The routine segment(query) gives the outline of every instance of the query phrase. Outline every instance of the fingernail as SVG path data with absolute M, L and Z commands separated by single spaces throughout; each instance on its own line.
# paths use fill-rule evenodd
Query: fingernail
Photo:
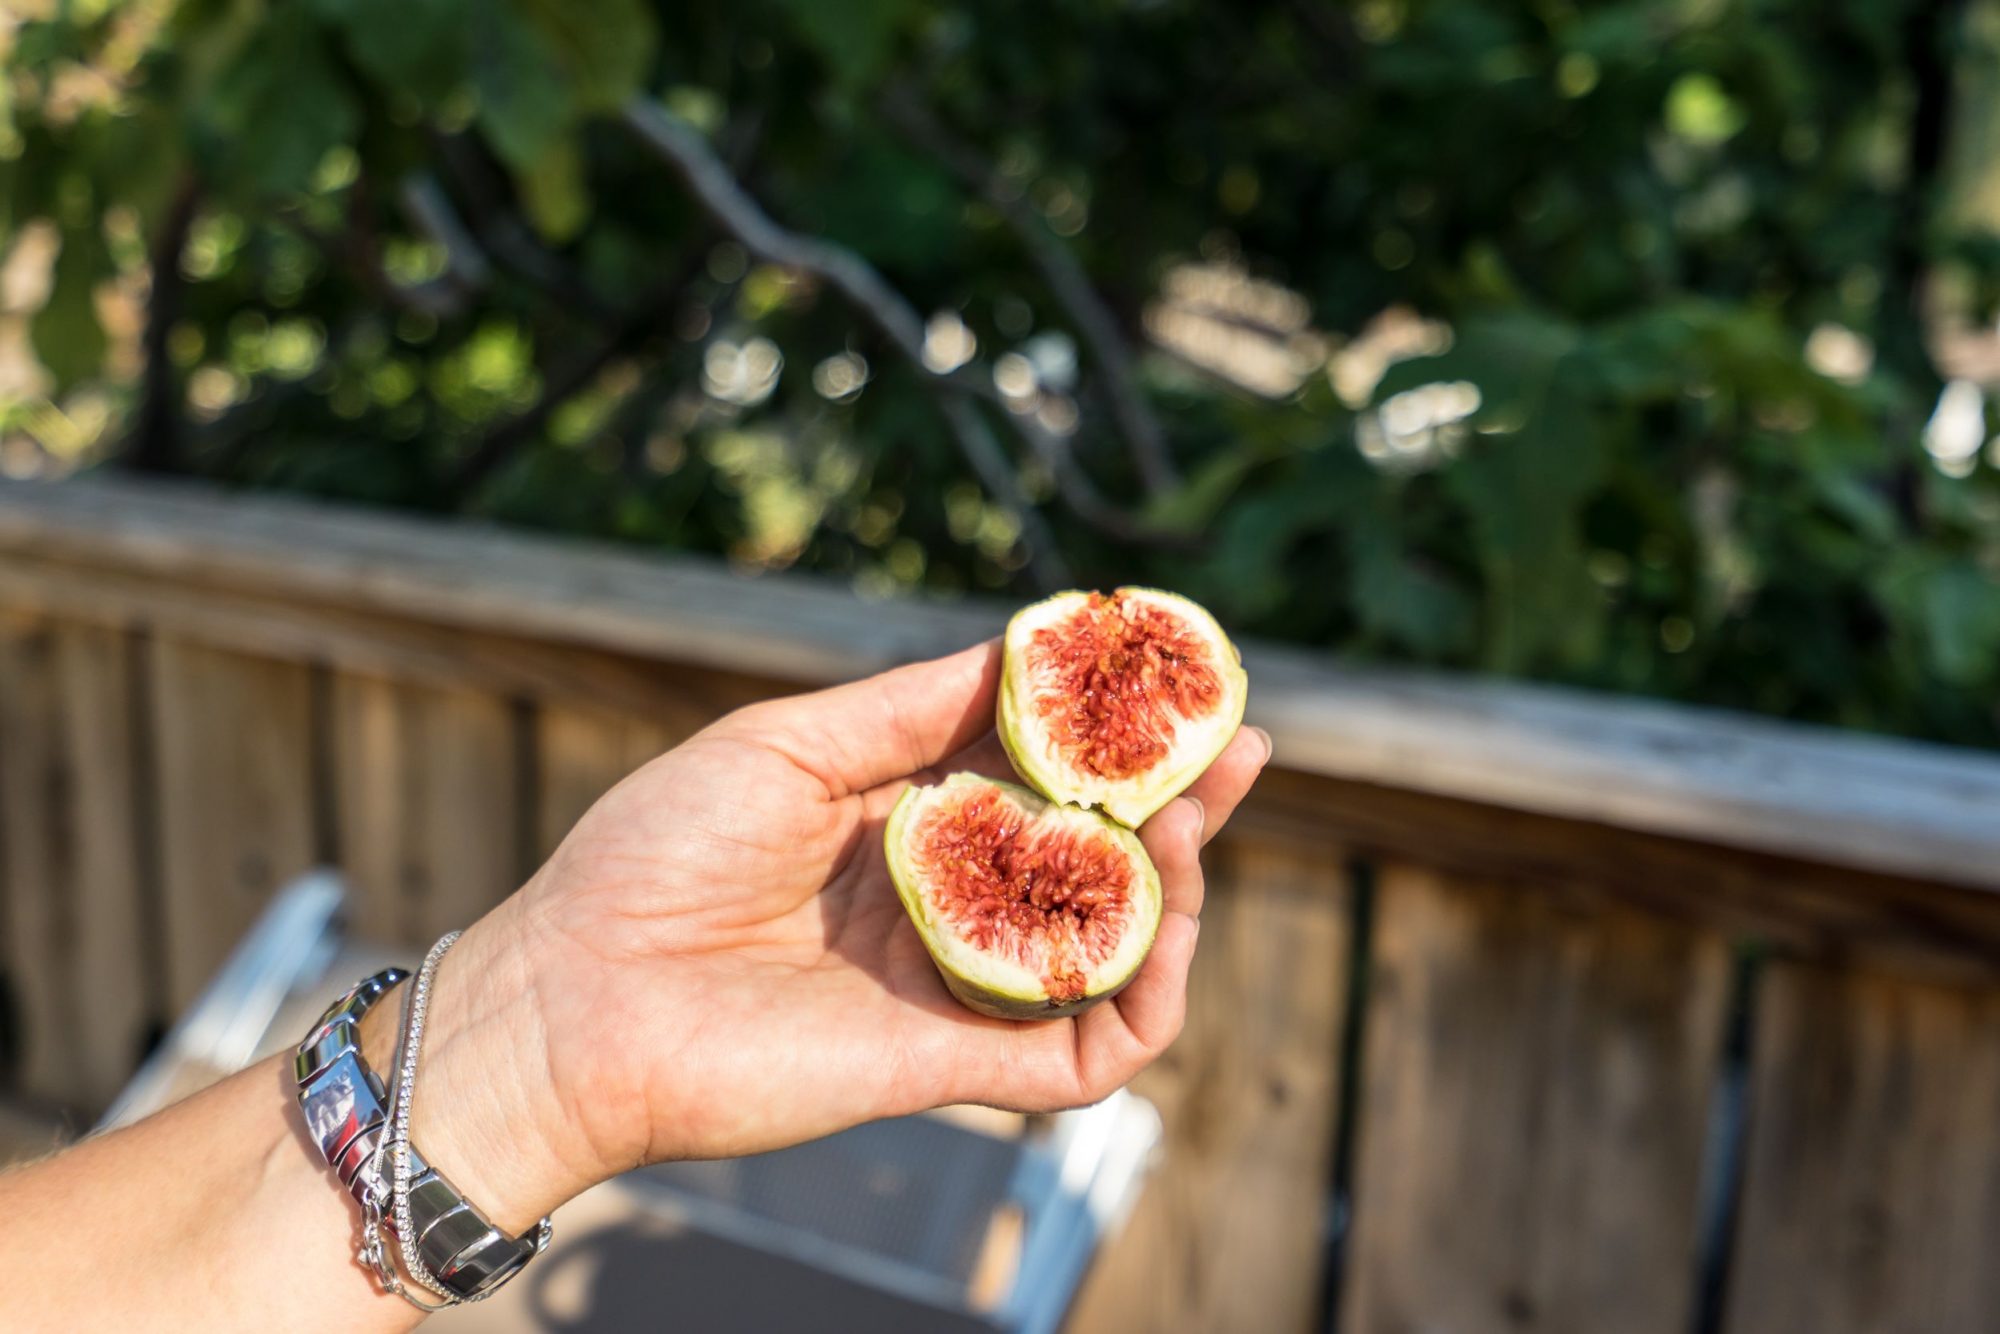
M 1252 726 L 1249 730 L 1262 739 L 1265 751 L 1264 762 L 1268 764 L 1274 753 L 1274 740 L 1268 731 L 1258 726 Z
M 1205 805 L 1199 798 L 1185 793 L 1181 799 L 1193 805 L 1197 811 L 1198 825 L 1197 834 L 1205 834 L 1206 822 Z

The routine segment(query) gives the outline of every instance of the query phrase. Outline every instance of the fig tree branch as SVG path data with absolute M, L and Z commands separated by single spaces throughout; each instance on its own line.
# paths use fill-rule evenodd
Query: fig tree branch
M 944 415 L 963 456 L 995 499 L 1015 514 L 1036 555 L 1055 553 L 1051 531 L 1025 491 L 977 404 L 993 406 L 1034 456 L 1045 464 L 1063 501 L 1079 518 L 1122 540 L 1182 547 L 1186 538 L 1156 529 L 1105 501 L 1078 466 L 1064 441 L 1043 429 L 1030 414 L 1013 411 L 993 383 L 989 368 L 976 360 L 942 373 L 924 363 L 924 323 L 916 308 L 861 257 L 843 246 L 788 230 L 773 220 L 739 183 L 698 132 L 650 101 L 634 98 L 621 112 L 624 123 L 675 175 L 709 216 L 760 260 L 814 274 L 879 331 L 931 386 L 941 405 L 961 400 L 969 411 L 946 411 Z
M 1933 402 L 1943 383 L 1927 345 L 1924 303 L 1930 286 L 1926 281 L 1940 208 L 1938 183 L 1948 164 L 1956 79 L 1961 65 L 1953 58 L 1966 21 L 1964 0 L 1922 0 L 1904 8 L 1900 27 L 1904 62 L 1914 94 L 1905 132 L 1907 172 L 1886 245 L 1884 299 L 1878 304 L 1875 337 L 1882 363 L 1908 377 L 1910 390 L 1893 410 L 1885 437 L 1901 444 L 1921 430 L 1922 413 L 1911 408 Z M 1891 468 L 1890 497 L 1907 524 L 1915 528 L 1924 524 L 1924 490 L 1915 452 L 1900 447 Z
M 997 211 L 1022 244 L 1049 289 L 1081 335 L 1102 378 L 1112 415 L 1130 450 L 1142 483 L 1150 494 L 1174 490 L 1180 480 L 1169 453 L 1162 428 L 1137 385 L 1133 359 L 1121 329 L 1074 254 L 1061 242 L 1018 190 L 972 146 L 954 138 L 907 88 L 895 87 L 883 98 L 883 109 L 889 120 L 911 141 L 930 154 Z
M 375 205 L 371 179 L 364 172 L 352 185 L 347 203 L 345 228 L 331 235 L 308 219 L 303 210 L 289 209 L 283 215 L 288 225 L 315 245 L 332 262 L 343 266 L 377 299 L 396 310 L 417 312 L 444 320 L 459 314 L 480 291 L 490 271 L 483 255 L 467 255 L 463 249 L 472 243 L 461 235 L 458 254 L 447 245 L 447 267 L 443 274 L 420 282 L 403 284 L 387 272 L 374 214 Z
M 914 307 L 897 292 L 860 256 L 838 244 L 788 231 L 769 217 L 742 187 L 697 131 L 648 99 L 639 98 L 627 103 L 621 115 L 625 124 L 679 179 L 705 211 L 754 255 L 767 262 L 816 274 L 872 322 L 906 358 L 922 367 L 925 323 Z
M 140 471 L 171 472 L 182 467 L 180 389 L 169 346 L 171 330 L 181 314 L 184 281 L 179 265 L 201 197 L 196 180 L 190 175 L 180 182 L 154 238 L 149 259 L 150 287 L 142 341 L 144 366 L 140 397 L 123 449 L 123 465 Z
M 614 361 L 643 347 L 679 307 L 701 266 L 707 237 L 704 227 L 684 244 L 674 271 L 615 322 L 608 335 L 594 347 L 570 359 L 564 367 L 551 373 L 539 398 L 525 410 L 498 423 L 483 436 L 452 474 L 451 483 L 456 495 L 467 495 L 517 451 L 540 434 L 558 406 L 591 386 Z
M 538 243 L 532 231 L 511 206 L 510 192 L 487 156 L 467 134 L 448 133 L 430 130 L 431 147 L 456 195 L 465 202 L 464 213 L 473 237 L 507 273 L 538 288 L 583 320 L 618 319 L 622 313 L 604 301 L 572 267 Z
M 977 379 L 963 370 L 939 375 L 923 363 L 924 322 L 917 310 L 859 255 L 833 243 L 792 233 L 775 222 L 747 193 L 697 132 L 650 101 L 634 98 L 621 113 L 628 128 L 670 168 L 708 215 L 759 260 L 815 274 L 868 320 L 936 389 L 941 411 L 964 458 L 992 497 L 1014 515 L 1028 544 L 1033 578 L 1047 588 L 1060 587 L 1070 581 L 1045 518 L 1038 512 L 987 423 L 969 399 L 979 396 Z
M 536 401 L 520 413 L 504 418 L 485 433 L 451 472 L 449 483 L 453 494 L 462 497 L 472 493 L 505 462 L 538 435 L 559 406 L 587 388 L 633 343 L 633 337 L 622 328 L 602 343 L 569 360 L 563 367 L 550 373 Z
M 465 289 L 475 291 L 485 287 L 491 276 L 491 266 L 485 254 L 464 224 L 436 179 L 428 174 L 417 173 L 404 178 L 398 190 L 403 208 L 415 228 L 441 248 L 446 254 L 446 274 Z
M 1064 560 L 1054 545 L 1052 531 L 1025 491 L 1017 473 L 977 405 L 965 395 L 946 392 L 938 396 L 939 407 L 968 462 L 986 490 L 1012 512 L 1029 541 L 1028 552 L 1030 574 L 1043 591 L 1054 591 L 1074 583 Z

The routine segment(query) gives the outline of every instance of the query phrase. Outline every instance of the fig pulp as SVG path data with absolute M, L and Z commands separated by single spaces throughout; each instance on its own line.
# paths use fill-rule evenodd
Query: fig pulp
M 1210 614 L 1192 601 L 1158 590 L 1128 587 L 1111 593 L 1063 592 L 1015 615 L 1005 634 L 998 732 L 1018 773 L 1050 800 L 1101 809 L 1127 827 L 1136 827 L 1193 782 L 1236 734 L 1247 697 L 1247 679 L 1237 650 Z
M 892 810 L 884 839 L 888 865 L 902 902 L 950 990 L 970 1009 L 1011 1020 L 1070 1016 L 1115 994 L 1132 979 L 1151 947 L 1163 911 L 1160 881 L 1136 834 L 1095 812 L 1048 802 L 1025 788 L 969 774 L 955 774 L 937 786 L 908 788 Z

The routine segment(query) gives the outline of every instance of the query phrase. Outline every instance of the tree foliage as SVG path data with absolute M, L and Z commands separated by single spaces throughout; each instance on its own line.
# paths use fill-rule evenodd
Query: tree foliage
M 0 135 L 0 234 L 53 242 L 52 288 L 28 329 L 47 391 L 0 404 L 0 428 L 29 432 L 81 395 L 111 405 L 106 452 L 131 465 L 835 571 L 875 591 L 1032 590 L 1048 578 L 1166 583 L 1203 599 L 1236 628 L 1368 657 L 1511 673 L 1984 744 L 2000 742 L 2000 461 L 1979 387 L 1953 388 L 1972 424 L 1945 440 L 1936 347 L 1951 330 L 1991 323 L 2000 249 L 1980 198 L 1998 21 L 1948 0 L 1363 1 L 1359 4 L 764 0 L 666 6 L 645 0 L 152 0 L 67 6 L 14 28 Z M 916 354 L 895 321 L 812 263 L 782 262 L 691 189 L 631 109 L 662 110 L 746 201 L 795 239 L 866 263 L 927 327 Z M 137 358 L 122 368 L 104 313 L 118 290 L 145 292 Z

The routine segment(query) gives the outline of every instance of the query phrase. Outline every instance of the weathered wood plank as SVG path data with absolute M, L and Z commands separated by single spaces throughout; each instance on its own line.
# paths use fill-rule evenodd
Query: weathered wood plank
M 260 659 L 170 637 L 152 641 L 153 723 L 169 1001 L 175 1013 L 190 1003 L 277 888 L 312 864 L 314 851 L 310 674 L 306 666 Z
M 2000 894 L 1855 868 L 1853 859 L 1818 860 L 1810 847 L 1785 856 L 1650 832 L 1629 822 L 1592 822 L 1397 787 L 1389 770 L 1383 783 L 1357 782 L 1299 771 L 1294 749 L 1309 733 L 1280 730 L 1279 755 L 1241 819 L 1303 846 L 1329 837 L 1358 849 L 1436 860 L 1468 872 L 1603 883 L 1644 906 L 1779 938 L 1789 949 L 1831 957 L 1866 955 L 1947 977 L 2000 976 Z M 156 572 L 88 567 L 24 556 L 0 562 L 0 601 L 115 625 L 134 623 L 258 656 L 310 661 L 447 688 L 471 689 L 641 716 L 679 716 L 698 700 L 704 720 L 735 705 L 793 688 L 770 676 L 742 675 L 582 646 L 226 587 L 163 583 Z M 1929 846 L 1927 833 L 1913 829 L 1910 838 L 1881 846 Z M 1968 762 L 2000 772 L 2000 760 L 1972 756 Z M 1270 694 L 1256 662 L 1256 700 Z M 1827 773 L 1842 773 L 1837 756 L 1827 756 Z
M 1992 1330 L 2000 1309 L 2000 1266 L 1993 1262 L 1994 1239 L 2000 1236 L 2000 992 L 1926 985 L 1871 972 L 1823 968 L 1780 961 L 1769 965 L 1761 982 L 1752 1051 L 1751 1124 L 1725 1325 L 1732 1334 L 1796 1331 L 1824 1334 L 1945 1334 Z
M 1296 747 L 1313 741 L 1302 725 L 1280 731 L 1279 759 L 1240 818 L 1304 846 L 1329 837 L 1358 849 L 1433 859 L 1469 872 L 1601 883 L 1645 906 L 1776 937 L 1790 949 L 1832 957 L 1860 953 L 1946 976 L 2000 975 L 2000 895 L 1858 870 L 1845 862 L 1816 860 L 1811 848 L 1787 857 L 1648 832 L 1629 823 L 1599 823 L 1299 771 Z M 734 705 L 792 688 L 773 678 L 648 660 L 552 638 L 545 640 L 221 585 L 164 583 L 157 571 L 66 564 L 30 554 L 0 561 L 0 598 L 69 618 L 87 615 L 109 625 L 138 624 L 259 656 L 308 661 L 446 688 L 472 689 L 649 717 L 710 717 Z M 854 616 L 858 623 L 925 610 L 870 607 Z M 1254 696 L 1264 701 L 1273 688 L 1259 667 Z M 1837 756 L 1827 756 L 1826 773 L 1841 773 Z M 2000 760 L 1970 758 L 2000 774 Z M 1926 845 L 1916 830 L 1900 843 Z M 754 600 L 762 583 L 744 589 Z
M 1727 951 L 1721 940 L 1596 900 L 1455 880 L 1412 866 L 1391 863 L 1381 871 L 1374 938 L 1345 1328 L 1363 1334 L 1426 1330 L 1684 1334 L 1691 1310 L 1700 1161 L 1728 989 Z
M 747 578 L 713 557 L 672 558 L 429 516 L 422 518 L 271 495 L 247 496 L 197 484 L 99 477 L 50 487 L 0 481 L 0 552 L 140 567 L 182 586 L 227 585 L 376 610 L 461 629 L 505 629 L 544 638 L 805 682 L 851 677 L 997 634 L 1005 617 L 993 605 L 926 606 L 919 614 L 859 598 L 842 582 L 822 577 Z
M 547 858 L 597 798 L 631 772 L 689 735 L 703 720 L 684 717 L 671 721 L 636 717 L 577 705 L 551 705 L 538 710 L 536 826 L 538 855 Z
M 2000 764 L 1981 755 L 1680 707 L 1495 682 L 1347 669 L 1301 652 L 1250 645 L 1251 718 L 1284 739 L 1278 762 L 1299 771 L 1893 874 L 2000 889 Z M 993 632 L 1005 613 L 997 604 L 866 604 L 833 582 L 801 576 L 742 579 L 711 560 L 657 558 L 425 518 L 378 515 L 284 498 L 226 496 L 211 489 L 98 479 L 79 485 L 0 484 L 0 579 L 14 594 L 68 566 L 145 570 L 156 583 L 257 592 L 285 603 L 387 614 L 457 631 L 497 632 L 805 683 L 839 679 L 960 646 Z
M 1585 884 L 1647 912 L 1678 918 L 1722 933 L 1762 937 L 1799 956 L 1844 961 L 1861 959 L 1938 979 L 1991 983 L 2000 977 L 2000 895 L 1871 873 L 1803 858 L 1780 857 L 1374 785 L 1352 783 L 1268 768 L 1232 824 L 1259 837 L 1290 842 L 1331 837 L 1364 855 L 1417 860 L 1464 877 Z
M 72 904 L 81 1105 L 94 1110 L 106 1106 L 135 1071 L 148 1028 L 163 1018 L 163 997 L 154 993 L 159 981 L 158 942 L 150 938 L 153 920 L 141 898 L 153 888 L 141 883 L 142 825 L 136 803 L 139 788 L 134 644 L 124 632 L 83 624 L 65 624 L 59 628 L 56 659 L 64 698 L 64 737 L 72 768 Z
M 332 679 L 333 750 L 340 855 L 351 884 L 354 926 L 363 936 L 406 945 L 426 944 L 447 930 L 466 925 L 512 890 L 521 878 L 518 831 L 525 804 L 513 707 L 509 700 L 481 692 L 416 685 L 361 673 L 341 672 Z
M 1269 834 L 1306 845 L 1329 837 L 1355 848 L 1436 860 L 1470 872 L 1601 883 L 1646 906 L 1776 937 L 1792 949 L 1832 957 L 1862 953 L 1946 976 L 2000 975 L 2000 895 L 1870 872 L 1800 854 L 1789 857 L 1441 796 L 1431 792 L 1335 779 L 1285 768 L 1303 732 L 1281 732 L 1278 761 L 1241 817 Z M 642 659 L 585 647 L 227 588 L 163 583 L 154 571 L 93 569 L 25 557 L 0 563 L 0 600 L 115 624 L 136 623 L 258 656 L 308 661 L 447 688 L 472 689 L 649 717 L 707 716 L 791 688 L 775 679 Z M 2000 773 L 2000 760 L 1978 759 Z
M 0 618 L 0 846 L 8 889 L 3 955 L 19 1009 L 23 1063 L 16 1077 L 27 1092 L 82 1108 L 101 1107 L 130 1076 L 156 1003 L 149 991 L 138 879 L 138 836 L 134 808 L 131 664 L 124 635 L 108 629 L 10 615 Z
M 1945 976 L 2000 976 L 2000 895 L 1853 868 L 1852 860 L 1817 860 L 1809 849 L 1786 857 L 1651 832 L 1616 822 L 1591 822 L 1426 792 L 1299 772 L 1293 750 L 1307 732 L 1280 732 L 1280 755 L 1241 817 L 1286 838 L 1332 838 L 1355 848 L 1432 860 L 1477 874 L 1584 880 L 1612 888 L 1645 906 L 1777 938 L 1791 950 L 1831 958 L 1869 956 Z M 103 570 L 26 556 L 0 563 L 0 601 L 112 624 L 140 624 L 259 656 L 321 662 L 443 688 L 468 688 L 643 716 L 679 716 L 697 699 L 702 718 L 789 688 L 776 679 L 645 660 L 559 640 L 541 640 L 231 588 L 163 583 L 151 570 Z M 2000 760 L 1969 758 L 1999 773 Z M 1260 671 L 1254 697 L 1270 695 Z M 1829 774 L 1843 771 L 1828 755 Z
M 1338 1098 L 1338 1047 L 1348 969 L 1350 902 L 1342 857 L 1331 846 L 1300 858 L 1238 841 L 1211 858 L 1210 885 L 1190 984 L 1188 1021 L 1179 1042 L 1133 1086 L 1160 1108 L 1166 1124 L 1166 1149 L 1129 1225 L 1098 1260 L 1068 1328 L 1075 1334 L 1154 1330 L 1281 1333 L 1309 1329 L 1316 1309 Z
M 503 622 L 490 631 L 300 599 L 293 596 L 163 581 L 158 571 L 116 569 L 12 556 L 0 564 L 0 605 L 116 626 L 143 625 L 167 636 L 194 640 L 253 656 L 328 665 L 439 686 L 578 702 L 613 711 L 676 715 L 694 698 L 723 706 L 789 692 L 798 686 L 770 676 L 734 673 L 531 637 Z
M 363 938 L 401 944 L 414 942 L 417 934 L 409 904 L 410 879 L 405 877 L 405 774 L 410 741 L 401 706 L 407 688 L 389 677 L 342 671 L 331 677 L 329 721 L 338 858 L 348 886 L 347 914 L 353 930 Z
M 66 893 L 72 875 L 67 859 L 72 842 L 66 823 L 75 814 L 67 767 L 63 762 L 53 624 L 39 617 L 0 616 L 0 763 L 0 865 L 4 866 L 7 911 L 0 932 L 6 975 L 17 1010 L 18 1063 L 13 1075 L 22 1088 L 57 1098 L 73 1097 L 82 1082 L 73 1025 L 74 976 Z

